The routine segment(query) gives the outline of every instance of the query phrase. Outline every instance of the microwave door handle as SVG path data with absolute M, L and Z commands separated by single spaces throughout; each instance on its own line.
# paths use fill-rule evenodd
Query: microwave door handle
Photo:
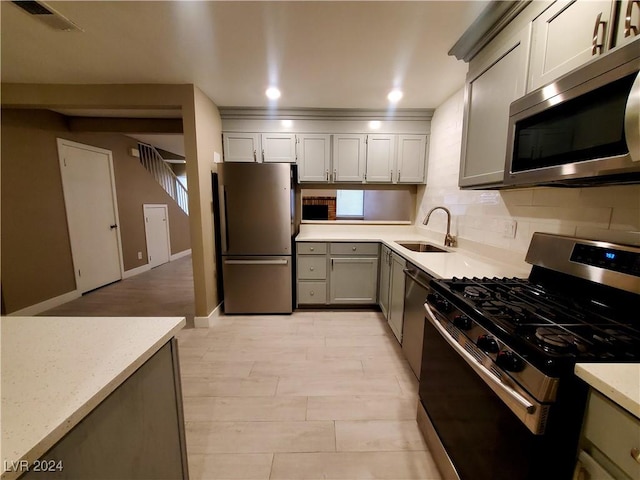
M 424 306 L 430 321 L 447 342 L 469 365 L 481 378 L 487 384 L 495 389 L 509 397 L 522 407 L 527 413 L 531 414 L 535 412 L 536 406 L 530 402 L 524 397 L 510 387 L 501 382 L 496 376 L 491 373 L 483 366 L 470 354 L 461 346 L 451 336 L 435 317 L 429 305 L 426 302 Z
M 640 71 L 636 77 L 629 94 L 626 105 L 625 111 L 624 128 L 627 145 L 632 162 L 640 162 Z

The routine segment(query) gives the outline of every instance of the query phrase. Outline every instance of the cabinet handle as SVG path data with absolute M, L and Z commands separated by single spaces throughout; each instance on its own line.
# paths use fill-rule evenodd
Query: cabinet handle
M 310 247 L 309 250 L 313 252 L 315 249 L 314 247 Z
M 638 26 L 632 24 L 632 19 L 633 7 L 635 3 L 640 9 L 640 0 L 629 0 L 627 6 L 625 20 L 624 37 L 628 37 L 632 35 L 634 36 L 638 35 L 639 31 L 638 30 Z
M 352 251 L 356 251 L 357 249 L 358 248 L 354 246 L 353 248 L 352 246 Z
M 326 173 L 326 180 L 328 183 L 329 179 L 329 171 L 327 168 Z
M 265 159 L 265 156 L 264 149 L 262 149 L 262 160 L 264 163 Z
M 257 151 L 254 149 L 253 153 L 254 161 L 255 162 L 257 162 Z
M 315 293 L 312 289 L 310 292 L 310 296 L 314 296 L 315 294 Z
M 594 55 L 601 54 L 603 49 L 604 41 L 600 42 L 599 41 L 600 26 L 603 25 L 603 39 L 604 37 L 604 27 L 606 26 L 606 22 L 601 20 L 602 16 L 602 12 L 600 12 L 596 18 L 596 22 L 595 22 L 593 35 L 592 46 L 592 56 Z
M 631 449 L 630 454 L 633 459 L 638 463 L 640 463 L 640 449 L 635 447 Z
M 400 178 L 401 172 L 402 171 L 398 170 L 397 181 L 398 183 L 400 180 Z
M 312 265 L 310 268 L 310 271 L 314 271 L 315 269 Z
M 334 264 L 334 260 L 332 257 L 331 262 L 331 270 L 333 270 Z
M 337 181 L 337 172 L 335 168 L 333 171 L 333 180 L 334 182 Z

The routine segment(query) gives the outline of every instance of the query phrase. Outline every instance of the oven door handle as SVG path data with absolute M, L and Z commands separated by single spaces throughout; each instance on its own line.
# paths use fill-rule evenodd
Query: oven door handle
M 492 389 L 495 392 L 499 395 L 503 394 L 507 396 L 525 409 L 527 413 L 532 414 L 536 411 L 536 406 L 510 387 L 501 382 L 496 376 L 491 373 L 483 366 L 456 341 L 451 336 L 435 317 L 429 305 L 425 303 L 425 309 L 428 315 L 430 321 L 447 342 Z

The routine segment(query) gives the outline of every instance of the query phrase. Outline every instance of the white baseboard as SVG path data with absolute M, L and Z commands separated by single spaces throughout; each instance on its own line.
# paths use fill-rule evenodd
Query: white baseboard
M 223 303 L 222 302 L 206 317 L 202 317 L 194 316 L 194 328 L 209 328 L 214 324 L 217 317 L 223 316 L 222 307 Z
M 186 250 L 182 251 L 172 255 L 171 254 L 170 261 L 174 261 L 180 258 L 190 255 L 192 252 L 191 248 Z
M 123 272 L 122 278 L 124 279 L 132 277 L 150 270 L 150 268 L 149 264 L 146 264 L 139 267 L 134 268 Z
M 78 298 L 82 295 L 78 290 L 75 290 L 64 294 L 24 308 L 7 315 L 12 316 L 33 316 Z

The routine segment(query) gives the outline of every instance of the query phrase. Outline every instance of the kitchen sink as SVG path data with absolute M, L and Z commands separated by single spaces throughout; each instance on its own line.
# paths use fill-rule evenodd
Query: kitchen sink
M 449 251 L 426 242 L 416 242 L 400 241 L 396 241 L 399 245 L 412 251 L 419 252 L 423 253 L 424 252 L 449 253 Z

